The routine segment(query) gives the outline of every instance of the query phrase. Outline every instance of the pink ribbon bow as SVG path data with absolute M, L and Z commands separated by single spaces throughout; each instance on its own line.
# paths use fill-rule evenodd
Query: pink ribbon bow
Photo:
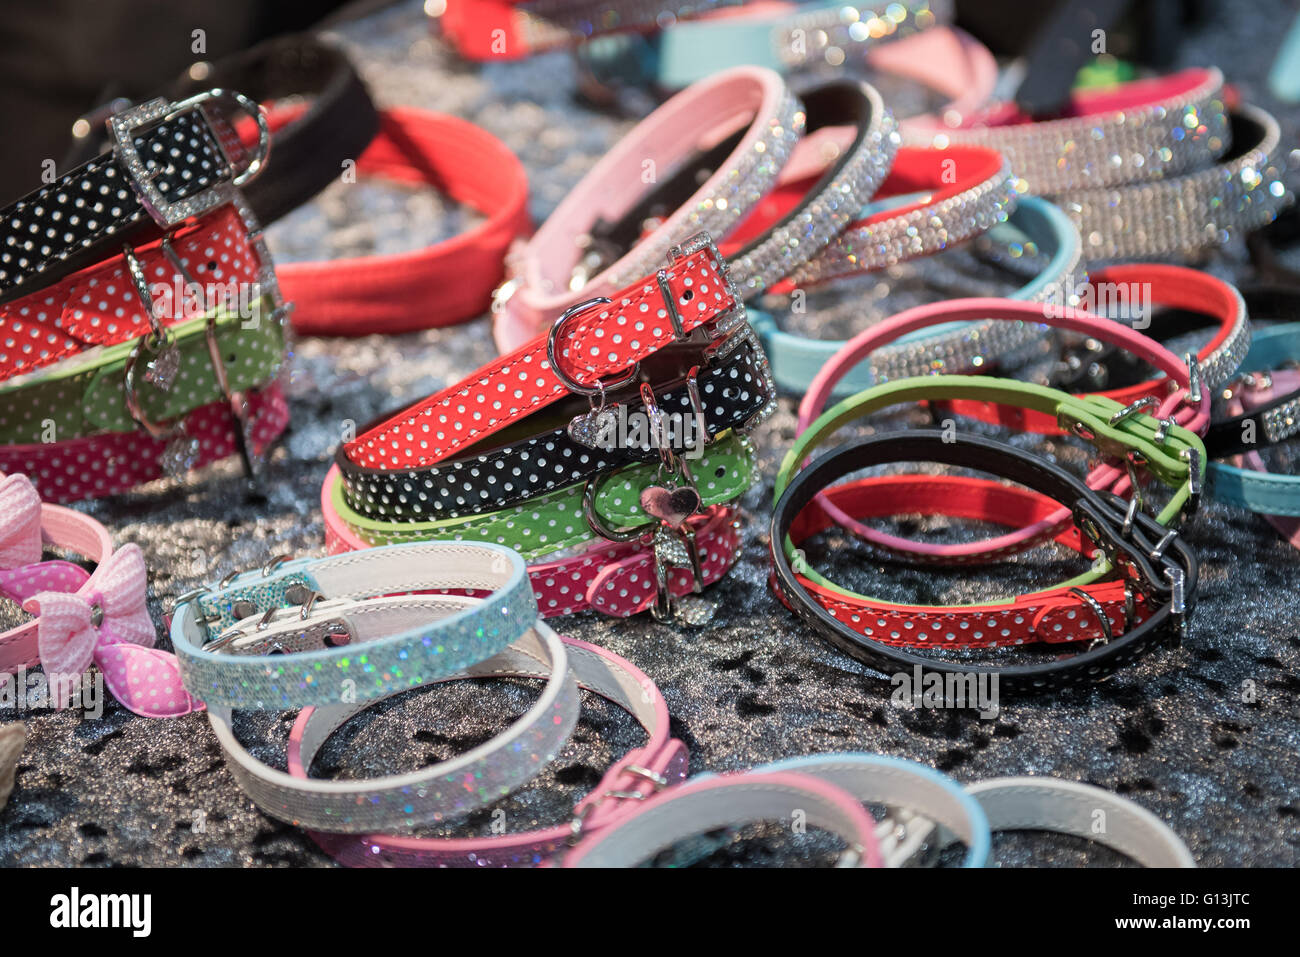
M 20 602 L 42 591 L 74 591 L 87 581 L 88 573 L 77 564 L 61 560 L 41 561 L 43 547 L 41 530 L 42 507 L 39 495 L 26 475 L 14 474 L 0 479 L 0 595 Z
M 146 608 L 147 573 L 141 549 L 132 543 L 114 552 L 80 588 L 73 592 L 43 591 L 24 602 L 24 609 L 39 616 L 37 639 L 39 654 L 56 707 L 66 707 L 74 684 L 93 662 L 98 666 L 112 695 L 133 712 L 150 717 L 172 717 L 202 708 L 183 688 L 175 656 L 153 648 L 157 632 Z

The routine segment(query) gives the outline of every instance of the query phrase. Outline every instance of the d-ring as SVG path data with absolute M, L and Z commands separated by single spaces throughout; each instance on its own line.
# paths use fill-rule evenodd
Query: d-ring
M 1077 596 L 1090 606 L 1098 618 L 1104 637 L 1103 639 L 1094 639 L 1088 650 L 1100 644 L 1106 644 L 1112 641 L 1113 637 L 1112 627 L 1108 616 L 1104 608 L 1097 598 L 1081 588 L 1075 587 L 1069 589 L 1069 593 Z
M 640 526 L 624 529 L 613 529 L 606 526 L 598 514 L 595 505 L 595 499 L 607 476 L 598 476 L 587 481 L 583 498 L 583 513 L 590 529 L 601 538 L 614 542 L 626 542 L 635 540 L 653 530 L 659 523 L 652 521 Z
M 547 357 L 553 374 L 570 392 L 589 396 L 602 395 L 606 391 L 623 387 L 636 379 L 639 369 L 639 364 L 634 364 L 626 376 L 618 380 L 601 383 L 599 387 L 585 385 L 573 379 L 563 372 L 558 362 L 557 340 L 562 325 L 571 317 L 602 305 L 610 304 L 612 300 L 606 297 L 597 297 L 577 304 L 566 310 L 553 324 L 547 337 Z

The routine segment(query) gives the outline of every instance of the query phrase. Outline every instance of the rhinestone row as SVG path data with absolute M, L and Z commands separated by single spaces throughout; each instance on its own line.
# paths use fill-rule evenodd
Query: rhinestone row
M 947 373 L 980 366 L 994 359 L 1002 359 L 1032 344 L 1042 334 L 1037 323 L 989 319 L 970 323 L 955 333 L 942 333 L 913 342 L 891 344 L 875 352 L 869 368 L 877 382 L 918 375 Z M 1077 288 L 1077 275 L 1082 258 L 1076 253 L 1054 280 L 1046 283 L 1029 301 L 1045 302 L 1057 297 L 1061 289 L 1071 290 Z
M 869 45 L 910 35 L 941 23 L 951 22 L 953 15 L 953 0 L 903 0 L 882 6 L 878 15 L 872 8 L 851 4 L 841 6 L 819 5 L 818 9 L 792 16 L 773 31 L 773 50 L 779 60 L 788 70 L 822 63 L 836 68 L 842 65 L 850 53 L 860 52 Z
M 723 167 L 721 181 L 725 184 L 718 192 L 703 198 L 692 207 L 679 210 L 670 217 L 658 231 L 661 235 L 676 237 L 705 231 L 716 236 L 725 236 L 769 194 L 803 132 L 806 117 L 798 100 L 788 90 L 783 93 L 778 107 L 757 142 L 729 167 Z M 660 268 L 667 247 L 657 244 L 653 246 L 644 245 L 619 263 L 617 272 L 611 275 L 607 286 L 618 288 L 636 281 Z
M 1223 79 L 1221 72 L 1212 68 L 1205 82 L 1182 96 L 1163 102 L 1109 114 L 1003 126 L 978 127 L 917 135 L 920 142 L 940 148 L 953 144 L 981 145 L 998 149 L 1025 182 L 1025 191 L 1038 195 L 1053 195 L 1073 190 L 1108 187 L 1154 180 L 1209 166 L 1228 150 L 1231 138 L 1227 114 L 1221 98 Z
M 1283 166 L 1277 154 L 1281 134 L 1277 122 L 1263 110 L 1245 105 L 1239 110 L 1264 130 L 1260 142 L 1233 160 L 1169 179 L 1111 189 L 1085 190 L 1067 193 L 1059 197 L 1063 209 L 1079 226 L 1089 260 L 1139 258 L 1188 254 L 1223 243 L 1273 221 L 1280 210 L 1294 199 L 1282 180 Z
M 908 260 L 935 254 L 986 231 L 1007 219 L 1016 200 L 1015 178 L 1005 163 L 996 175 L 952 197 L 842 234 L 791 277 L 797 286 L 809 286 L 845 276 L 889 267 Z
M 884 106 L 877 92 L 869 87 L 872 113 L 871 128 L 852 156 L 831 182 L 790 221 L 776 229 L 754 250 L 729 262 L 729 270 L 744 299 L 750 299 L 774 283 L 802 268 L 811 257 L 824 250 L 860 211 L 888 175 L 901 139 L 893 116 Z

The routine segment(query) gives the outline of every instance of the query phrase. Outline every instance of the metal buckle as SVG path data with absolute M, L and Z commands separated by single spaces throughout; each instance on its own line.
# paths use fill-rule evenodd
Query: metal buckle
M 1110 425 L 1115 426 L 1140 412 L 1145 408 L 1150 408 L 1153 412 L 1158 409 L 1160 404 L 1159 400 L 1152 396 L 1143 396 L 1112 415 L 1109 420 Z M 1171 415 L 1163 419 L 1157 419 L 1158 426 L 1154 436 L 1155 442 L 1159 445 L 1165 445 L 1169 430 L 1177 424 Z
M 162 98 L 154 99 L 111 116 L 107 123 L 116 158 L 125 170 L 139 200 L 158 226 L 168 231 L 229 201 L 232 187 L 240 187 L 258 174 L 265 163 L 270 147 L 270 127 L 256 102 L 237 92 L 220 89 L 213 89 L 171 104 Z M 231 181 L 216 184 L 184 199 L 170 200 L 153 182 L 157 172 L 151 172 L 138 152 L 133 135 L 136 130 L 171 120 L 191 109 L 203 109 L 207 102 L 232 99 L 238 109 L 250 116 L 258 126 L 258 142 L 255 152 L 243 170 L 236 172 L 218 136 L 213 138 L 232 172 Z M 212 125 L 205 112 L 205 120 Z
M 1202 400 L 1202 378 L 1200 364 L 1195 353 L 1189 351 L 1183 356 L 1189 372 L 1189 385 L 1187 399 L 1192 405 L 1199 405 Z
M 940 830 L 934 822 L 906 809 L 897 809 L 894 814 L 885 817 L 877 823 L 876 831 L 880 852 L 888 867 L 931 867 L 937 864 L 941 850 L 941 844 L 937 837 Z
M 256 608 L 242 620 L 202 646 L 204 651 L 223 653 L 270 655 L 288 653 L 303 649 L 286 648 L 281 638 L 271 639 L 270 650 L 263 651 L 259 648 L 238 646 L 240 642 L 255 643 L 264 641 L 258 636 L 275 622 L 277 616 L 290 612 L 291 608 L 271 607 L 248 629 Z M 339 647 L 351 644 L 357 636 L 345 619 L 334 617 L 305 625 L 299 636 L 305 643 L 318 642 L 328 648 Z M 311 623 L 315 604 L 326 597 L 319 592 L 312 591 L 300 605 L 297 620 L 302 623 Z
M 608 476 L 608 473 L 589 479 L 584 490 L 583 503 L 583 513 L 589 527 L 597 536 L 612 542 L 627 542 L 635 540 L 647 534 L 655 528 L 657 523 L 652 521 L 626 529 L 614 529 L 607 526 L 597 512 L 595 504 L 596 497 Z
M 1186 576 L 1182 568 L 1171 565 L 1165 565 L 1164 574 L 1170 585 L 1170 596 L 1169 607 L 1174 626 L 1170 631 L 1169 647 L 1179 647 L 1187 634 L 1189 623 L 1189 611 L 1186 599 Z
M 523 284 L 523 280 L 517 276 L 503 282 L 493 290 L 490 308 L 490 312 L 494 315 L 500 314 L 506 307 L 509 301 Z
M 666 254 L 670 266 L 681 259 L 707 249 L 717 265 L 717 272 L 725 290 L 736 305 L 728 312 L 713 321 L 713 338 L 720 340 L 747 323 L 743 297 L 730 277 L 729 263 L 721 254 L 708 231 L 701 231 L 692 235 L 680 244 L 670 247 Z M 665 297 L 670 302 L 672 297 Z
M 629 765 L 618 770 L 622 773 L 629 773 L 644 778 L 649 784 L 648 792 L 639 790 L 632 791 L 609 789 L 602 792 L 592 800 L 585 799 L 581 808 L 575 811 L 570 821 L 570 833 L 565 840 L 566 845 L 571 848 L 576 845 L 582 836 L 586 820 L 596 809 L 608 799 L 645 801 L 670 784 L 669 780 L 656 772 L 638 765 Z

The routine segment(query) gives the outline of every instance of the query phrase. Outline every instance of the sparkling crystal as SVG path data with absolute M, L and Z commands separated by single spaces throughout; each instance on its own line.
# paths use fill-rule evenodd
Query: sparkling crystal
M 174 478 L 182 477 L 198 463 L 200 449 L 199 439 L 179 434 L 170 440 L 160 457 L 160 465 L 167 476 Z
M 181 358 L 180 349 L 174 339 L 169 339 L 165 345 L 147 362 L 143 377 L 145 381 L 161 391 L 169 392 L 173 386 L 180 370 Z

